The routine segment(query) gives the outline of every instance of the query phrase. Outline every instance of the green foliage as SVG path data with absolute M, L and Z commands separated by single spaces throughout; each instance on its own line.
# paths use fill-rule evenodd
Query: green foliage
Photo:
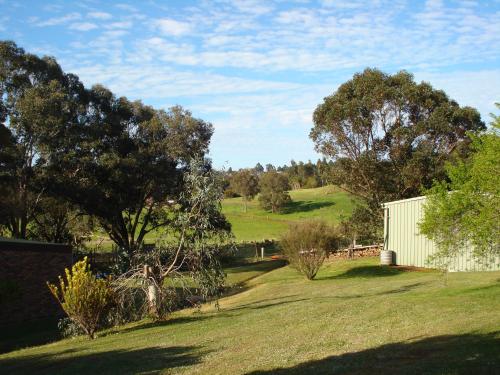
M 351 216 L 343 219 L 340 224 L 340 229 L 343 235 L 353 244 L 355 240 L 359 243 L 372 244 L 377 241 L 378 241 L 383 237 L 382 228 L 380 225 L 380 220 L 379 216 L 375 214 L 377 207 L 371 207 L 359 204 L 355 205 L 353 202 L 354 208 Z
M 245 212 L 247 211 L 247 202 L 253 199 L 258 194 L 259 190 L 259 178 L 253 170 L 247 169 L 243 169 L 231 175 L 230 186 L 231 190 L 235 192 L 239 195 L 243 197 Z
M 93 222 L 91 217 L 84 215 L 73 205 L 65 201 L 49 197 L 45 197 L 40 200 L 32 222 L 29 228 L 29 237 L 33 239 L 49 242 L 70 244 L 75 248 L 81 247 L 86 240 L 91 236 L 93 228 Z
M 85 213 L 97 218 L 101 226 L 122 251 L 123 258 L 129 260 L 135 251 L 141 249 L 145 236 L 152 231 L 169 226 L 174 220 L 172 202 L 178 201 L 182 188 L 182 176 L 189 158 L 206 153 L 213 129 L 211 124 L 192 117 L 190 112 L 180 107 L 174 107 L 167 111 L 158 111 L 139 102 L 130 102 L 124 98 L 117 98 L 105 88 L 96 85 L 89 93 L 88 113 L 92 114 L 82 125 L 82 130 L 67 140 L 65 147 L 71 148 L 70 152 L 62 152 L 58 145 L 54 145 L 51 172 L 58 177 L 50 187 L 58 195 L 80 206 Z M 81 137 L 82 132 L 92 136 Z
M 306 163 L 301 161 L 298 163 L 292 160 L 290 166 L 279 167 L 278 170 L 285 173 L 288 177 L 290 185 L 292 189 L 309 188 L 314 188 L 328 184 L 329 164 L 324 157 L 321 161 L 319 158 L 315 165 L 310 160 Z
M 65 269 L 66 280 L 59 276 L 59 286 L 47 282 L 47 284 L 51 292 L 60 304 L 62 308 L 70 319 L 74 322 L 91 338 L 95 338 L 95 333 L 99 329 L 101 320 L 108 310 L 111 304 L 113 298 L 113 294 L 109 280 L 98 279 L 93 275 L 87 262 L 87 258 L 83 258 L 85 259 L 74 264 L 71 270 Z
M 329 252 L 337 250 L 339 248 L 341 240 L 339 233 L 334 227 L 330 226 L 323 221 L 307 221 L 291 225 L 288 231 L 281 237 L 280 244 L 284 254 L 292 267 L 296 269 L 310 280 L 314 279 L 327 256 Z
M 443 267 L 466 246 L 472 246 L 474 255 L 483 262 L 499 261 L 494 258 L 500 256 L 500 166 L 499 158 L 500 152 L 500 118 L 495 116 L 491 131 L 473 137 L 473 146 L 474 152 L 468 160 L 446 165 L 446 170 L 449 181 L 438 182 L 426 192 L 428 197 L 424 209 L 424 217 L 420 225 L 420 231 L 435 242 L 439 250 L 430 261 L 440 263 Z
M 281 173 L 273 171 L 262 173 L 260 180 L 260 189 L 259 202 L 264 209 L 269 210 L 274 213 L 279 212 L 283 206 L 292 201 L 288 193 L 289 187 L 287 176 Z
M 0 147 L 0 190 L 2 197 L 0 204 L 0 225 L 16 238 L 28 238 L 29 227 L 44 195 L 50 178 L 46 179 L 48 153 L 47 145 L 59 139 L 65 139 L 66 135 L 63 130 L 66 125 L 76 120 L 80 113 L 77 102 L 83 95 L 83 87 L 76 77 L 69 74 L 65 74 L 53 58 L 42 58 L 29 54 L 11 42 L 0 42 L 0 110 L 0 129 L 5 147 Z
M 373 216 L 378 218 L 381 226 L 382 218 L 381 202 L 419 196 L 422 187 L 429 188 L 434 179 L 443 179 L 445 175 L 444 163 L 455 158 L 461 159 L 468 154 L 470 141 L 466 133 L 483 130 L 485 126 L 476 110 L 469 107 L 461 107 L 443 92 L 424 82 L 416 83 L 412 75 L 403 71 L 390 76 L 376 69 L 366 69 L 343 84 L 314 111 L 314 126 L 310 134 L 318 151 L 334 159 L 333 181 L 364 200 L 367 207 L 374 209 Z
M 71 318 L 65 317 L 60 319 L 57 323 L 57 327 L 59 332 L 63 338 L 77 337 L 78 336 L 85 334 L 85 333 L 79 324 L 75 323 Z

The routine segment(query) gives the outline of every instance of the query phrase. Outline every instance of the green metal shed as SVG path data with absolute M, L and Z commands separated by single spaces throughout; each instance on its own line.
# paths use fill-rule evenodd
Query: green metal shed
M 419 233 L 418 224 L 423 216 L 423 206 L 426 200 L 425 196 L 389 202 L 383 204 L 384 212 L 384 250 L 390 250 L 394 252 L 394 257 L 393 262 L 398 265 L 402 265 L 433 268 L 432 264 L 427 263 L 428 256 L 436 252 L 436 248 L 435 243 Z M 464 248 L 460 252 L 452 261 L 449 267 L 449 271 L 489 271 L 500 270 L 500 259 L 498 258 L 488 262 L 480 261 L 472 256 L 472 248 Z

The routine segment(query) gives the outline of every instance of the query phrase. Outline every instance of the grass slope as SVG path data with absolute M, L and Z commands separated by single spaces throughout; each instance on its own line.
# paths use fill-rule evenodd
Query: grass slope
M 174 314 L 171 320 L 161 324 L 139 322 L 105 333 L 94 342 L 83 338 L 64 340 L 51 344 L 0 355 L 0 372 L 8 374 L 38 373 L 45 374 L 115 373 L 256 374 L 352 373 L 435 374 L 495 373 L 500 365 L 500 272 L 449 274 L 448 286 L 444 286 L 441 276 L 435 272 L 411 272 L 378 266 L 376 258 L 351 261 L 335 261 L 322 268 L 316 281 L 309 282 L 288 267 L 278 269 L 251 280 L 245 291 L 221 300 L 221 312 L 205 305 L 201 311 L 187 310 Z
M 338 223 L 342 216 L 349 217 L 353 209 L 352 196 L 333 185 L 319 188 L 294 190 L 289 193 L 293 201 L 279 213 L 271 213 L 260 208 L 257 198 L 248 203 L 248 212 L 244 212 L 242 198 L 224 199 L 223 204 L 223 212 L 232 225 L 233 231 L 238 241 L 261 241 L 265 239 L 276 239 L 285 231 L 290 223 L 306 219 L 321 218 L 333 224 Z

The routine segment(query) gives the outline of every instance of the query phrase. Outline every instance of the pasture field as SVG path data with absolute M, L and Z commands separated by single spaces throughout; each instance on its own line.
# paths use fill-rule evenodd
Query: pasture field
M 223 200 L 223 212 L 231 224 L 237 241 L 261 241 L 265 239 L 277 239 L 287 229 L 289 224 L 297 221 L 311 219 L 321 219 L 333 224 L 338 223 L 342 217 L 346 218 L 350 216 L 354 205 L 351 195 L 335 186 L 327 186 L 313 189 L 302 189 L 290 191 L 292 202 L 282 209 L 282 213 L 272 213 L 261 208 L 257 198 L 248 203 L 248 210 L 244 212 L 243 198 L 232 198 Z
M 500 367 L 500 272 L 450 273 L 446 287 L 440 272 L 409 270 L 379 266 L 376 258 L 362 258 L 357 260 L 336 260 L 325 264 L 314 281 L 308 281 L 288 266 L 279 268 L 250 279 L 240 293 L 221 299 L 219 312 L 211 305 L 175 312 L 169 321 L 161 323 L 142 321 L 102 332 L 95 341 L 80 337 L 15 351 L 0 355 L 0 374 L 86 374 L 90 373 L 125 374 L 139 373 L 220 374 L 383 374 L 486 374 L 495 373 Z

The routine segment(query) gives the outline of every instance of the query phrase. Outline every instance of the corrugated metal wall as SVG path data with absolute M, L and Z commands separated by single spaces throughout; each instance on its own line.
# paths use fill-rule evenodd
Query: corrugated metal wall
M 427 258 L 436 251 L 435 244 L 419 233 L 418 224 L 423 215 L 423 205 L 426 199 L 425 196 L 404 200 L 385 203 L 384 206 L 386 217 L 384 224 L 385 244 L 385 249 L 395 251 L 395 264 L 422 267 L 432 267 L 432 264 L 427 263 Z M 500 270 L 500 259 L 496 259 L 492 262 L 488 262 L 480 261 L 472 256 L 472 252 L 471 248 L 466 248 L 450 263 L 449 271 L 477 271 Z

